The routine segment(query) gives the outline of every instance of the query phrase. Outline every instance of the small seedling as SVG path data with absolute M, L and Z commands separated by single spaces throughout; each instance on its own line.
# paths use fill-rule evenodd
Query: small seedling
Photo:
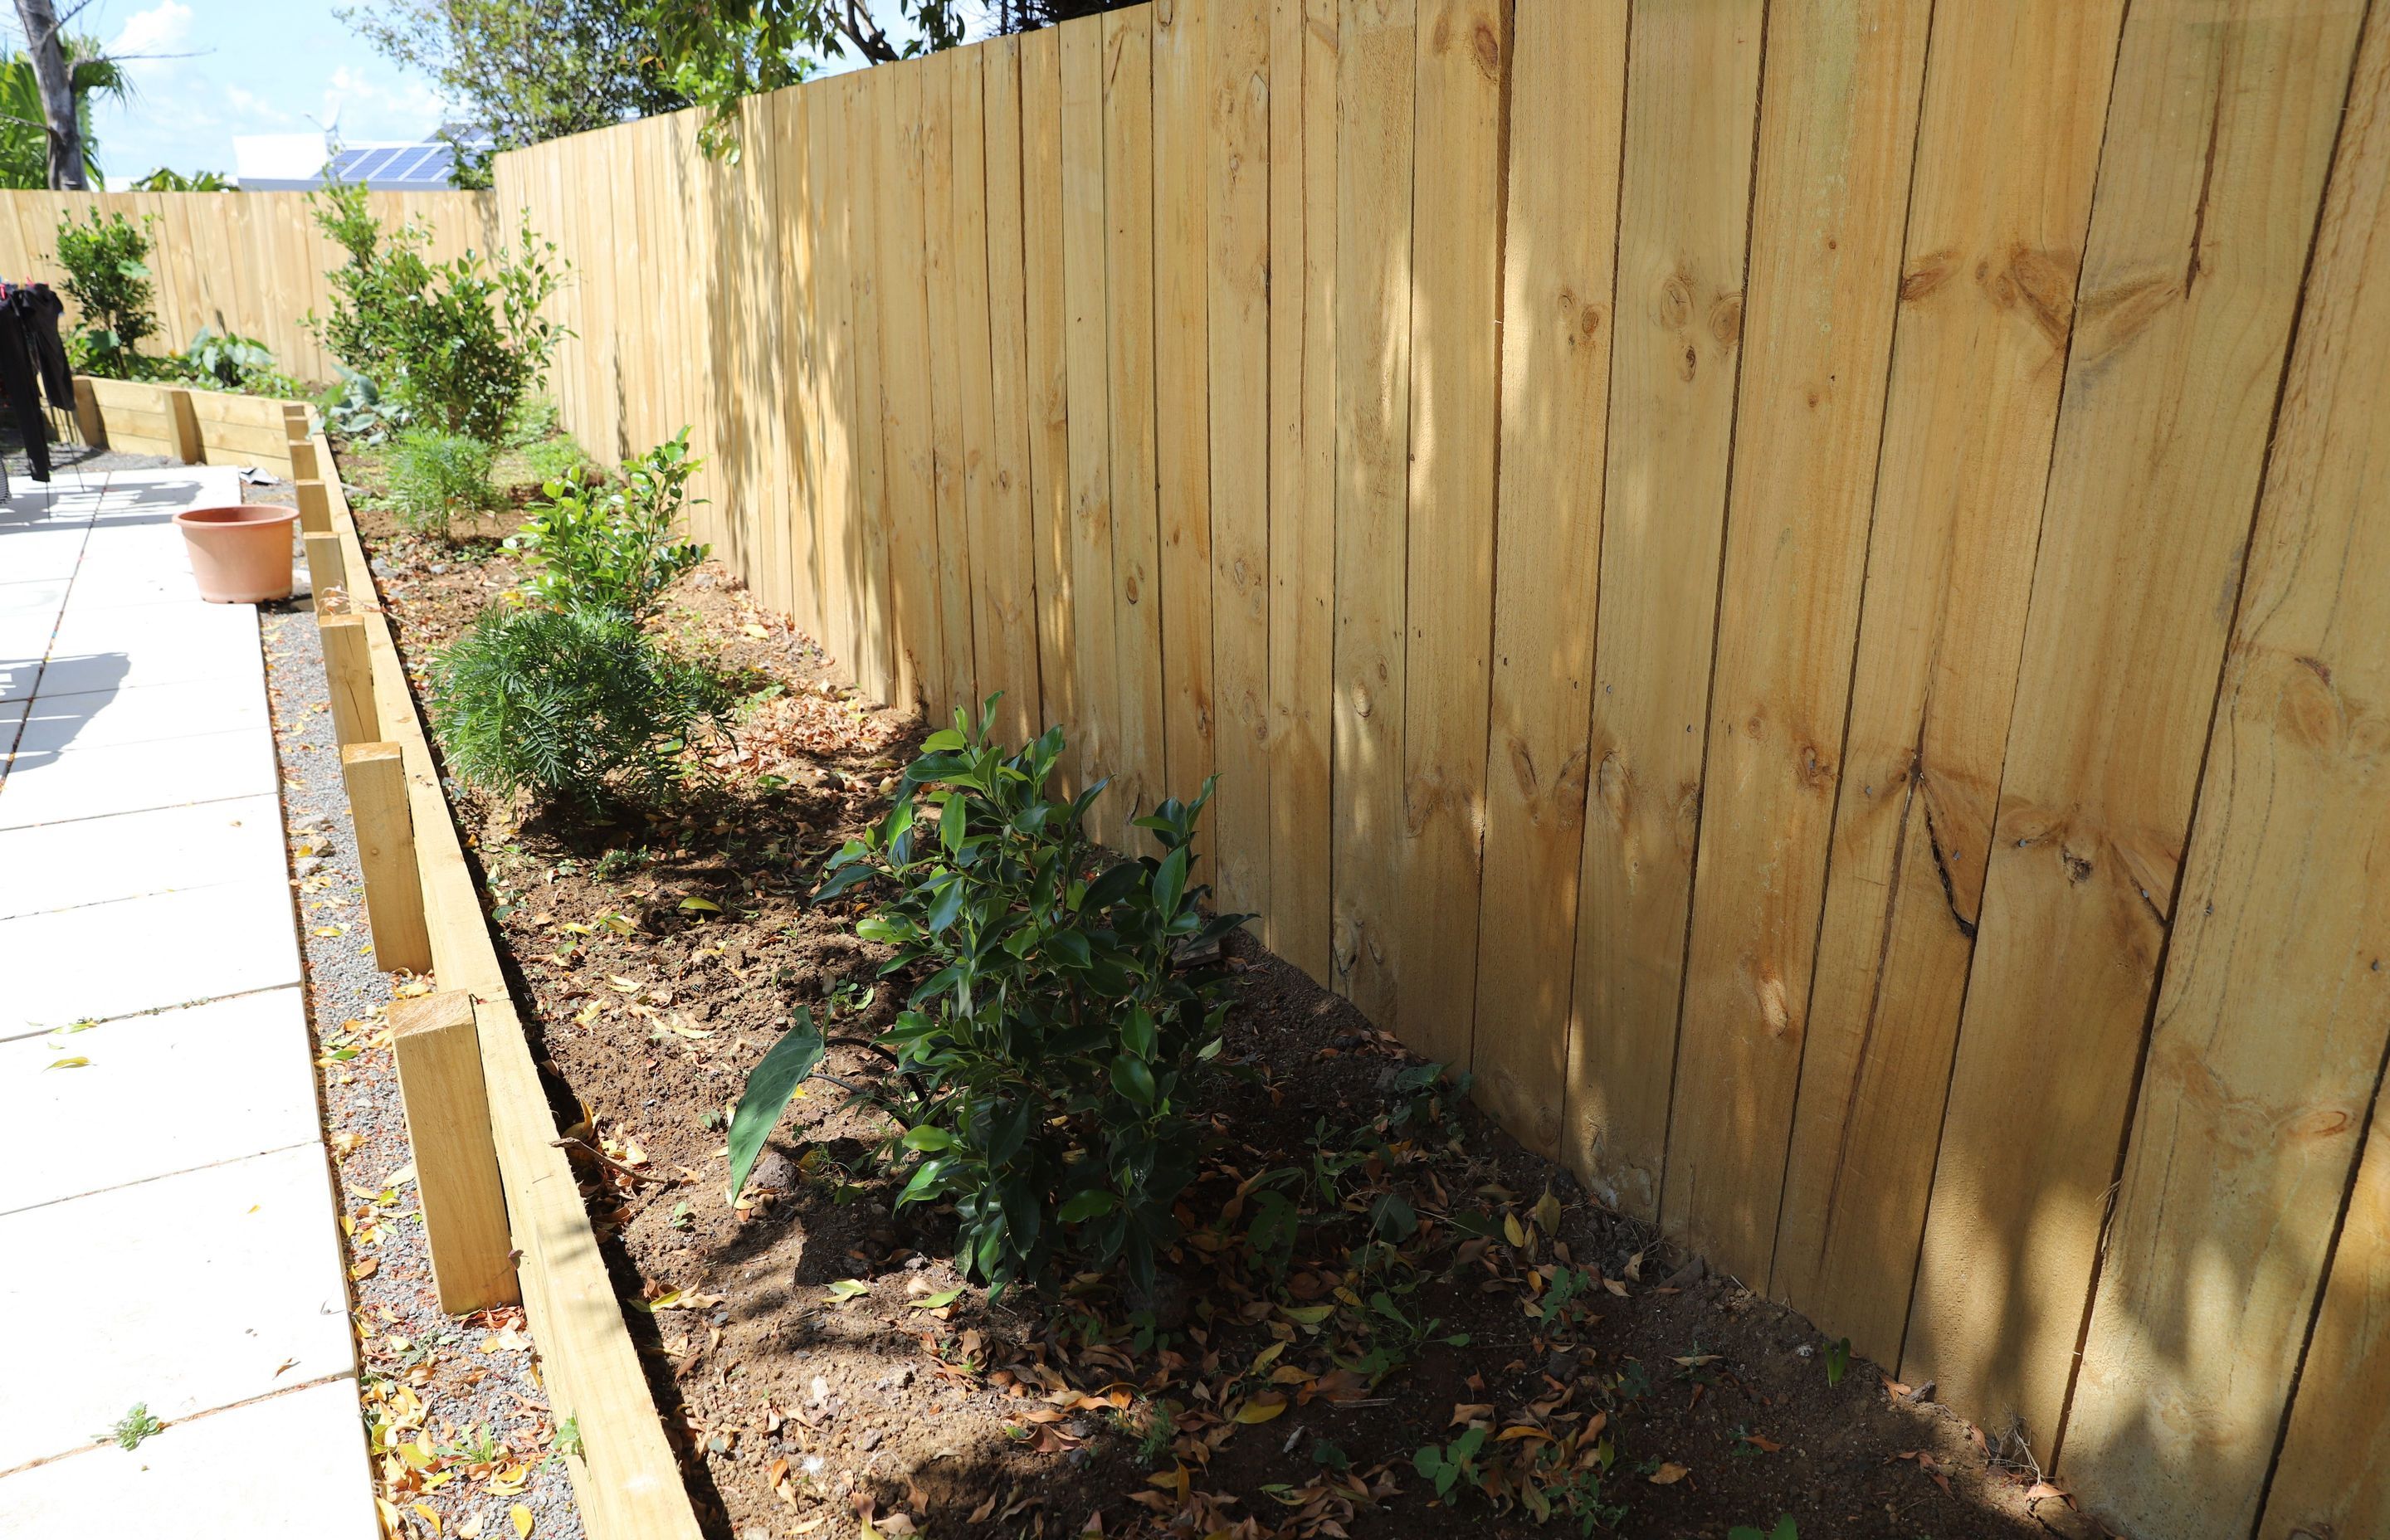
M 107 1431 L 94 1435 L 95 1443 L 114 1443 L 122 1449 L 132 1451 L 147 1439 L 163 1431 L 163 1424 L 151 1415 L 144 1403 L 137 1403 Z
M 568 1416 L 558 1424 L 552 1442 L 552 1447 L 556 1455 L 572 1457 L 584 1457 L 585 1448 L 576 1416 Z
M 1825 1353 L 1825 1367 L 1829 1387 L 1838 1386 L 1847 1371 L 1852 1354 L 1852 1345 L 1849 1338 L 1843 1338 L 1829 1345 Z
M 693 1226 L 693 1218 L 689 1204 L 686 1200 L 675 1203 L 670 1216 L 669 1223 L 673 1228 L 684 1231 L 691 1229 Z
M 1736 1526 L 1728 1532 L 1728 1540 L 1798 1540 L 1797 1527 L 1792 1517 L 1788 1514 L 1780 1517 L 1772 1530 L 1764 1532 L 1755 1526 Z
M 1439 1498 L 1447 1496 L 1457 1482 L 1465 1477 L 1473 1486 L 1478 1479 L 1473 1458 L 1485 1442 L 1486 1432 L 1484 1428 L 1470 1428 L 1450 1444 L 1440 1448 L 1433 1444 L 1420 1447 L 1414 1455 L 1414 1469 L 1432 1482 Z

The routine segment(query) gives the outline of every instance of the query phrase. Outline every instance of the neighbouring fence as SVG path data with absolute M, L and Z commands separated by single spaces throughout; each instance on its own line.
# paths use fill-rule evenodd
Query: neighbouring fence
M 337 377 L 332 360 L 302 324 L 309 314 L 328 314 L 331 295 L 326 275 L 344 260 L 339 247 L 315 225 L 307 193 L 101 194 L 0 191 L 0 279 L 61 284 L 65 273 L 57 257 L 57 230 L 61 220 L 121 212 L 133 220 L 148 219 L 160 335 L 143 346 L 144 353 L 181 351 L 204 326 L 252 337 L 268 348 L 280 366 L 303 381 L 328 381 Z M 412 218 L 432 233 L 428 250 L 435 261 L 491 250 L 495 238 L 513 237 L 495 217 L 495 202 L 487 192 L 376 193 L 368 199 L 387 225 Z
M 737 161 L 706 160 L 686 113 L 502 155 L 495 210 L 525 208 L 576 264 L 555 390 L 584 442 L 615 456 L 694 424 L 719 551 L 880 694 L 944 709 L 1002 688 L 1006 730 L 1069 724 L 1078 776 L 1113 776 L 1108 836 L 1133 803 L 1218 776 L 1212 880 L 1277 949 L 1456 1068 L 1523 1141 L 1986 1425 L 2022 1431 L 2094 1507 L 2151 1537 L 2390 1533 L 2390 1123 L 2374 1119 L 2390 1018 L 2390 6 L 2356 0 L 1162 0 L 1159 5 L 805 85 L 745 104 Z M 160 195 L 162 314 L 257 333 L 303 371 L 329 253 L 294 197 Z M 11 194 L 0 272 L 45 274 L 58 199 Z

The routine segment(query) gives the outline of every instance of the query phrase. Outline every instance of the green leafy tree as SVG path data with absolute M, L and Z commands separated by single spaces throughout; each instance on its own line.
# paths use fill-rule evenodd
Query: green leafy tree
M 341 364 L 372 379 L 411 419 L 490 444 L 499 441 L 520 403 L 537 389 L 565 329 L 543 314 L 543 306 L 565 280 L 556 245 L 537 238 L 525 218 L 515 250 L 487 259 L 475 252 L 438 264 L 427 258 L 428 234 L 411 221 L 386 231 L 362 186 L 336 184 L 313 197 L 316 222 L 345 250 L 347 261 L 331 274 L 332 314 L 308 323 Z
M 675 437 L 626 463 L 619 484 L 593 484 L 580 473 L 545 484 L 546 501 L 532 505 L 530 516 L 505 544 L 521 553 L 533 574 L 522 586 L 525 596 L 553 606 L 602 605 L 639 616 L 650 612 L 664 588 L 707 556 L 706 545 L 675 538 L 687 504 L 687 484 L 703 462 L 689 454 L 687 428 Z
M 429 77 L 502 148 L 514 148 L 692 105 L 661 56 L 653 13 L 662 6 L 572 0 L 530 5 L 520 0 L 374 0 L 338 11 L 342 19 L 389 58 Z
M 70 214 L 57 226 L 58 257 L 67 275 L 62 286 L 77 312 L 76 330 L 69 342 L 79 367 L 90 373 L 111 378 L 132 378 L 141 367 L 137 345 L 157 330 L 152 274 L 147 263 L 152 248 L 147 231 L 148 218 L 136 224 L 120 212 L 102 212 L 93 208 L 83 220 Z
M 52 180 L 52 143 L 41 86 L 32 57 L 21 52 L 0 67 L 0 188 L 38 190 L 62 186 Z M 90 113 L 95 99 L 129 100 L 132 83 L 117 62 L 106 57 L 96 40 L 69 35 L 59 41 L 78 136 L 80 174 L 89 183 L 101 177 Z
M 156 192 L 213 192 L 237 190 L 233 183 L 217 172 L 201 172 L 187 175 L 162 166 L 131 184 L 134 190 Z

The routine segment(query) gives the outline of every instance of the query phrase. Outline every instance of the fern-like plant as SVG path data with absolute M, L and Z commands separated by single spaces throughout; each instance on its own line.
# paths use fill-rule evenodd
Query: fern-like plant
M 636 619 L 618 610 L 576 605 L 563 609 L 494 607 L 438 658 L 431 681 L 433 725 L 451 773 L 469 787 L 504 796 L 524 791 L 596 815 L 617 793 L 652 801 L 678 780 L 678 753 L 692 736 L 713 726 L 729 706 L 728 694 L 702 666 L 676 659 L 643 633 Z
M 469 520 L 478 511 L 495 507 L 500 499 L 490 479 L 494 455 L 491 446 L 464 436 L 418 428 L 400 435 L 389 456 L 392 505 L 401 521 L 412 530 L 445 540 L 451 537 L 453 521 L 460 517 Z

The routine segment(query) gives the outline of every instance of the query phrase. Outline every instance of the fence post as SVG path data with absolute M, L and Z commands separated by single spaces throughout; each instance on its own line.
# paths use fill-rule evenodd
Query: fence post
M 86 446 L 95 449 L 106 448 L 106 433 L 105 423 L 97 403 L 96 391 L 87 378 L 78 375 L 73 378 L 73 410 L 78 431 Z
M 437 1293 L 442 1310 L 451 1315 L 520 1301 L 520 1297 L 495 1155 L 472 997 L 456 991 L 393 1001 L 388 1018 Z
M 331 533 L 328 489 L 320 480 L 295 480 L 295 490 L 302 533 Z M 294 452 L 300 446 L 293 444 Z
M 204 464 L 203 443 L 189 391 L 182 388 L 167 388 L 164 392 L 167 414 L 176 456 L 184 464 Z
M 386 971 L 430 971 L 431 957 L 407 790 L 400 745 L 385 741 L 353 743 L 342 749 L 342 766 L 365 884 L 367 913 L 377 967 Z
M 379 738 L 378 709 L 364 620 L 353 614 L 324 615 L 319 611 L 319 627 L 337 739 L 342 747 L 371 742 Z
M 302 540 L 311 583 L 312 596 L 320 615 L 328 597 L 338 590 L 345 601 L 346 594 L 345 560 L 337 535 L 328 532 L 315 533 L 302 533 Z

